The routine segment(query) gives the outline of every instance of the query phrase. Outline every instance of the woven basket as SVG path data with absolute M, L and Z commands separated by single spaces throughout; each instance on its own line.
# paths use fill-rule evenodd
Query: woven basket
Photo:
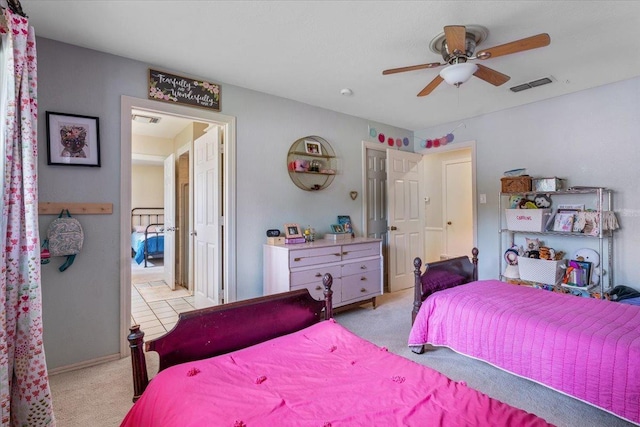
M 526 192 L 531 191 L 532 187 L 532 180 L 530 176 L 519 176 L 517 177 L 505 177 L 501 178 L 501 191 L 504 193 L 515 193 Z

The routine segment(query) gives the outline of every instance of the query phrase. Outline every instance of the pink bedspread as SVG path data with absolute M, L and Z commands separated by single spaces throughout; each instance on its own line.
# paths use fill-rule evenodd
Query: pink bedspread
M 267 426 L 271 427 L 294 426 L 334 427 L 343 426 L 484 426 L 490 418 L 492 425 L 527 426 L 548 426 L 544 420 L 491 398 L 458 382 L 453 381 L 435 371 L 392 353 L 358 337 L 333 321 L 324 321 L 298 332 L 226 355 L 167 368 L 157 375 L 124 419 L 122 426 L 131 427 Z
M 480 359 L 511 372 L 531 379 L 604 409 L 636 423 L 640 423 L 640 307 L 636 306 L 545 291 L 491 280 L 475 282 L 435 293 L 424 301 L 410 334 L 409 345 L 429 344 L 449 347 L 460 353 Z

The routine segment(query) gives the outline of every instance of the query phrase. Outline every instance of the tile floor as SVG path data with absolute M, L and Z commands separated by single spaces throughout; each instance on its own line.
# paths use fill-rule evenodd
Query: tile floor
M 149 267 L 145 269 L 132 265 L 132 296 L 131 319 L 132 324 L 139 324 L 142 330 L 145 334 L 145 340 L 156 338 L 162 335 L 173 327 L 178 319 L 178 314 L 185 311 L 189 311 L 195 309 L 194 296 L 180 296 L 163 300 L 147 301 L 139 291 L 140 288 L 155 287 L 169 288 L 162 279 L 162 264 L 153 267 Z M 179 295 L 184 295 L 184 292 L 180 292 Z

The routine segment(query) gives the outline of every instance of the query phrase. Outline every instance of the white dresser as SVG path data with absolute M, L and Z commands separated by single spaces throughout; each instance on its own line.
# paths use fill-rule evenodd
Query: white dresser
M 380 239 L 362 238 L 351 238 L 347 240 L 336 241 L 324 240 L 301 244 L 273 245 L 264 244 L 263 252 L 263 269 L 264 276 L 263 289 L 265 295 L 306 288 L 315 299 L 324 299 L 322 280 L 325 273 L 330 273 L 333 278 L 333 306 L 338 307 L 363 301 L 372 302 L 375 309 L 375 297 L 383 293 L 383 265 Z

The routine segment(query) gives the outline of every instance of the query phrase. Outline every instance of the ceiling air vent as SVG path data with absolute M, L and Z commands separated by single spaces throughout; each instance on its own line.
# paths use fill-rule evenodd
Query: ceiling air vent
M 540 86 L 547 84 L 552 83 L 551 79 L 547 77 L 535 80 L 528 83 L 521 84 L 510 88 L 511 92 L 518 92 L 532 88 Z
M 161 118 L 160 117 L 152 116 L 148 116 L 137 114 L 132 114 L 132 120 L 137 122 L 151 124 L 155 124 L 159 122 Z
M 543 78 L 529 82 L 529 84 L 530 86 L 535 87 L 547 84 L 552 83 L 552 80 L 546 77 L 544 78 Z
M 522 85 L 515 86 L 510 88 L 511 91 L 515 92 L 519 92 L 524 90 L 529 89 L 533 87 L 528 84 L 520 84 Z

